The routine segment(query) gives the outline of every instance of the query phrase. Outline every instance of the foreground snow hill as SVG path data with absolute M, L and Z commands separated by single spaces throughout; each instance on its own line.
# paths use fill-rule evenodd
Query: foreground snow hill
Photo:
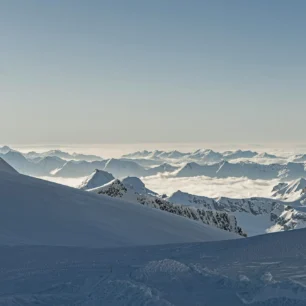
M 116 199 L 90 193 L 15 173 L 0 170 L 0 244 L 16 245 L 20 244 L 37 245 L 53 245 L 99 247 L 112 247 L 138 245 L 149 245 L 170 243 L 232 239 L 239 237 L 235 234 L 224 231 L 172 214 Z
M 0 157 L 0 172 L 3 172 L 13 174 L 18 174 L 18 172 L 4 160 Z
M 196 305 L 219 306 L 306 306 L 306 245 L 304 241 L 306 230 L 298 230 L 243 239 L 201 243 L 193 243 L 106 249 L 102 249 L 37 246 L 0 247 L 0 305 L 101 305 L 112 305 L 116 306 L 131 305 L 169 306 Z

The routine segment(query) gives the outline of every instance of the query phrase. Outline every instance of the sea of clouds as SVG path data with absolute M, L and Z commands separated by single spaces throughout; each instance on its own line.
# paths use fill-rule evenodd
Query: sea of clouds
M 222 196 L 234 198 L 259 197 L 270 197 L 272 188 L 278 183 L 278 180 L 251 180 L 247 178 L 212 178 L 203 176 L 183 178 L 173 178 L 160 175 L 142 178 L 142 180 L 148 188 L 153 190 L 157 193 L 171 195 L 174 191 L 180 190 L 192 194 L 210 197 L 218 197 Z

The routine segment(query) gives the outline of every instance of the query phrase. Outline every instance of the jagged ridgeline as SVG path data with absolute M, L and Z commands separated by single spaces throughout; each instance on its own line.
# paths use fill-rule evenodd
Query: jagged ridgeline
M 214 226 L 223 230 L 236 233 L 242 236 L 248 236 L 243 232 L 242 228 L 237 225 L 236 217 L 225 212 L 221 212 L 192 207 L 187 207 L 182 205 L 174 204 L 157 196 L 152 195 L 148 190 L 142 194 L 141 194 L 134 189 L 132 185 L 125 183 L 125 180 L 121 181 L 117 179 L 99 188 L 91 190 L 99 194 L 103 194 L 111 197 L 120 198 L 134 202 L 153 208 L 168 212 L 174 214 L 209 225 Z M 139 180 L 145 189 L 144 184 L 137 178 L 133 178 L 134 181 Z

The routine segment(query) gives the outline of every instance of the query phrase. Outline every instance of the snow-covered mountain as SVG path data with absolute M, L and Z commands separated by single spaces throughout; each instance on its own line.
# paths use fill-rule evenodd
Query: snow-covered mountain
M 302 228 L 306 227 L 306 213 L 293 208 L 290 204 L 273 199 L 256 197 L 243 199 L 237 199 L 222 197 L 216 199 L 203 196 L 198 196 L 186 193 L 181 191 L 177 191 L 166 199 L 170 202 L 192 207 L 202 208 L 210 210 L 214 210 L 222 212 L 226 212 L 233 215 L 237 218 L 238 225 L 250 236 L 276 231 Z
M 281 213 L 276 220 L 275 224 L 270 227 L 267 231 L 267 233 L 277 232 L 282 231 L 305 228 L 306 226 L 306 213 L 293 208 L 293 207 L 289 206 L 285 206 L 284 210 Z
M 165 152 L 159 155 L 160 160 L 161 159 L 163 158 L 170 159 L 180 159 L 185 157 L 189 155 L 189 153 L 185 153 L 175 150 L 169 152 Z
M 56 169 L 60 168 L 64 165 L 66 161 L 57 157 L 53 157 L 49 156 L 45 157 L 39 157 L 31 159 L 25 158 L 20 152 L 14 151 L 10 151 L 5 154 L 0 154 L 0 158 L 1 157 L 14 168 L 20 172 L 20 173 L 35 176 L 47 176 L 52 174 L 50 173 Z
M 280 183 L 273 188 L 272 191 L 272 197 L 278 198 L 284 200 L 295 201 L 300 200 L 298 201 L 303 201 L 306 197 L 306 181 L 303 177 L 299 179 L 288 183 Z
M 96 169 L 93 173 L 84 180 L 79 187 L 79 189 L 84 190 L 92 189 L 106 184 L 115 179 L 113 175 L 105 171 Z
M 141 166 L 147 168 L 147 167 L 151 167 L 158 166 L 164 163 L 162 160 L 157 160 L 142 158 L 120 158 L 120 160 L 125 161 L 131 161 L 135 162 Z
M 276 155 L 267 153 L 268 152 L 262 152 L 264 153 L 260 153 L 256 155 L 256 158 L 276 159 L 281 158 L 277 156 Z
M 165 163 L 161 165 L 152 167 L 144 167 L 140 165 L 134 160 L 122 159 L 112 159 L 107 160 L 90 162 L 84 161 L 74 161 L 74 160 L 66 162 L 63 167 L 54 172 L 53 174 L 58 177 L 82 177 L 90 175 L 95 169 L 103 170 L 110 173 L 117 178 L 122 178 L 128 176 L 136 176 L 138 177 L 155 175 L 159 173 L 170 172 L 178 169 L 178 167 Z
M 116 159 L 112 158 L 106 162 L 104 170 L 111 173 L 117 178 L 122 178 L 128 176 L 135 176 L 139 177 L 147 175 L 144 173 L 146 172 L 145 168 L 141 166 L 135 162 L 131 161 Z
M 5 154 L 9 152 L 10 151 L 14 151 L 14 150 L 7 146 L 2 146 L 4 147 L 0 147 L 0 154 Z
M 202 175 L 212 177 L 216 177 L 216 173 L 223 163 L 218 163 L 206 165 L 199 165 L 198 163 L 194 162 L 189 162 L 173 174 L 177 177 L 189 177 L 200 176 Z
M 220 241 L 209 243 L 191 243 L 105 249 L 98 248 L 34 246 L 25 245 L 12 247 L 0 246 L 0 259 L 1 263 L 0 278 L 0 305 L 33 305 L 33 304 L 58 306 L 63 305 L 106 305 L 123 306 L 127 305 L 140 306 L 144 305 L 157 306 L 201 305 L 218 306 L 304 306 L 306 302 L 306 262 L 305 257 L 306 247 L 303 241 L 306 234 L 306 229 L 266 235 L 243 239 Z
M 223 160 L 223 156 L 221 153 L 208 149 L 199 149 L 194 152 L 189 154 L 188 157 L 190 160 L 203 161 L 201 162 L 214 163 L 219 162 Z
M 139 151 L 123 155 L 122 158 L 128 158 L 126 159 L 137 158 L 146 158 L 152 154 L 152 152 L 150 151 L 145 150 L 143 151 Z
M 132 203 L 136 203 L 153 208 L 165 211 L 197 221 L 228 231 L 236 233 L 240 235 L 244 235 L 243 230 L 237 226 L 237 222 L 235 217 L 224 212 L 213 211 L 205 209 L 189 207 L 185 207 L 181 205 L 177 205 L 170 203 L 170 202 L 159 197 L 153 192 L 147 189 L 143 183 L 137 178 L 126 178 L 121 181 L 117 179 L 103 186 L 88 191 L 116 198 L 120 198 Z
M 102 170 L 104 170 L 106 162 L 106 160 L 100 161 L 86 162 L 88 161 L 78 161 L 70 160 L 72 161 L 67 161 L 63 166 L 63 167 L 59 169 L 55 172 L 53 174 L 58 177 L 82 177 L 90 175 L 91 173 L 97 169 Z
M 155 175 L 159 173 L 173 172 L 174 171 L 180 168 L 176 166 L 173 166 L 167 163 L 164 163 L 160 165 L 155 167 L 150 168 L 146 170 L 143 176 L 150 176 Z
M 50 175 L 53 170 L 60 169 L 66 162 L 66 161 L 58 157 L 54 156 L 48 156 L 39 159 L 38 161 L 33 160 L 35 164 L 30 168 L 32 169 L 27 172 L 33 171 L 31 172 L 37 176 L 46 176 Z
M 46 157 L 57 157 L 66 160 L 77 160 L 94 161 L 98 161 L 103 160 L 103 158 L 99 156 L 75 153 L 71 154 L 60 150 L 51 150 L 44 152 L 40 153 L 33 151 L 24 154 L 25 157 L 31 159 L 39 157 L 43 158 Z
M 306 162 L 306 154 L 297 154 L 299 155 L 295 155 L 293 158 L 293 162 Z
M 200 164 L 205 164 L 218 163 L 227 160 L 227 161 L 240 160 L 252 161 L 256 162 L 260 160 L 264 163 L 270 163 L 266 160 L 281 159 L 282 158 L 270 153 L 265 152 L 259 153 L 254 151 L 248 150 L 239 150 L 233 151 L 217 152 L 213 150 L 209 149 L 199 149 L 192 152 L 187 153 L 181 152 L 176 150 L 168 152 L 156 150 L 157 151 L 140 151 L 133 153 L 128 154 L 123 156 L 123 158 L 128 158 L 132 159 L 141 158 L 145 159 L 150 160 L 179 163 L 186 162 L 196 162 Z
M 244 151 L 242 150 L 239 150 L 235 151 L 227 151 L 223 153 L 223 158 L 227 160 L 237 159 L 246 158 L 252 158 L 258 155 L 258 153 L 253 151 L 248 150 Z
M 129 191 L 132 191 L 139 194 L 144 195 L 158 196 L 159 195 L 155 192 L 147 188 L 146 187 L 145 185 L 139 178 L 135 177 L 126 177 L 122 179 L 121 182 Z
M 143 150 L 145 151 L 139 151 L 123 155 L 122 158 L 134 159 L 141 158 L 157 160 L 162 159 L 160 160 L 176 159 L 180 159 L 186 157 L 184 156 L 189 156 L 190 153 L 184 153 L 176 150 L 170 151 L 168 152 L 159 150 L 151 151 Z
M 25 158 L 20 152 L 16 151 L 8 151 L 8 152 L 4 154 L 0 154 L 0 158 L 1 157 L 15 169 L 19 172 L 22 173 L 27 173 L 32 174 L 34 169 L 35 165 Z
M 238 238 L 236 234 L 225 231 L 169 213 L 101 195 L 91 193 L 26 176 L 5 171 L 0 171 L 0 245 L 37 245 L 103 247 L 111 247 L 174 243 L 219 240 Z
M 167 152 L 158 150 L 152 151 L 140 151 L 124 155 L 123 154 L 123 158 L 133 158 L 131 159 L 138 158 L 160 159 L 166 161 L 170 159 L 178 159 L 194 161 L 200 162 L 215 163 L 224 160 L 242 159 L 241 158 L 247 159 L 251 159 L 259 155 L 258 153 L 253 151 L 247 150 L 227 151 L 222 153 L 214 151 L 210 149 L 199 149 L 195 151 L 187 153 L 178 151 L 176 150 Z M 269 157 L 274 158 L 274 156 L 266 154 L 265 157 L 267 158 Z
M 188 163 L 176 172 L 175 175 L 177 177 L 181 177 L 204 176 L 220 178 L 233 177 L 246 177 L 252 179 L 261 179 L 268 180 L 276 178 L 287 180 L 290 180 L 302 177 L 306 177 L 305 165 L 300 163 L 274 164 L 260 164 L 252 162 L 245 162 L 231 163 L 227 161 L 222 162 L 208 165 L 200 165 L 194 162 Z

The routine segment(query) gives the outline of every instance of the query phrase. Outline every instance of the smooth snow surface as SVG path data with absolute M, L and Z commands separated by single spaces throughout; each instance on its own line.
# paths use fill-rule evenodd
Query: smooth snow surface
M 1 264 L 0 277 L 0 305 L 110 305 L 119 306 L 127 305 L 140 306 L 144 305 L 159 306 L 199 305 L 214 306 L 306 306 L 306 246 L 303 242 L 306 234 L 305 229 L 289 232 L 266 235 L 243 239 L 205 243 L 201 243 L 107 249 L 97 249 L 35 246 L 0 247 L 0 260 Z
M 14 174 L 15 174 L 19 173 L 11 166 L 5 161 L 0 157 L 0 171 L 3 172 Z
M 124 201 L 90 193 L 26 176 L 0 172 L 0 244 L 16 245 L 21 244 L 44 245 L 82 246 L 93 247 L 111 247 L 139 245 L 150 245 L 170 243 L 221 240 L 239 238 L 235 234 L 220 230 L 176 215 Z

